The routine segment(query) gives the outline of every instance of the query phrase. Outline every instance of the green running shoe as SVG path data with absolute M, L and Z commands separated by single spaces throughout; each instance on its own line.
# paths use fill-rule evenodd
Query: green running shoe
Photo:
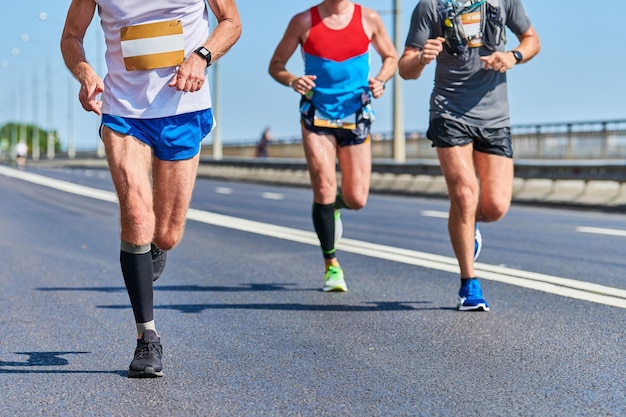
M 323 291 L 328 292 L 332 291 L 343 292 L 347 292 L 347 287 L 345 282 L 344 277 L 343 271 L 341 267 L 337 265 L 338 266 L 329 266 L 325 273 L 325 282 L 324 286 Z

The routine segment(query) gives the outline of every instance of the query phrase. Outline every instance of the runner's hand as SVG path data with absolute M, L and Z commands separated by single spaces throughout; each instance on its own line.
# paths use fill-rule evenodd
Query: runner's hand
M 302 95 L 306 95 L 310 91 L 316 86 L 315 82 L 316 76 L 312 75 L 305 75 L 298 78 L 291 83 L 291 86 L 294 90 Z
M 512 68 L 517 62 L 513 54 L 509 52 L 495 52 L 488 56 L 481 57 L 481 61 L 483 61 L 484 65 L 484 69 L 489 70 L 494 70 L 503 73 Z
M 191 54 L 178 68 L 168 85 L 177 89 L 177 91 L 190 92 L 195 92 L 201 89 L 205 82 L 207 65 L 205 60 L 196 54 Z
M 80 79 L 81 87 L 79 93 L 79 100 L 84 110 L 98 114 L 96 115 L 101 115 L 102 102 L 96 97 L 104 91 L 102 79 L 93 73 L 91 76 Z

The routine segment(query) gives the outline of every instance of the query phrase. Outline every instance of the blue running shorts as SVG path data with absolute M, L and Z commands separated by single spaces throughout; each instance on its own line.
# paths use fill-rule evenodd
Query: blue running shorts
M 167 117 L 147 119 L 142 119 L 122 117 L 106 114 L 102 115 L 102 126 L 105 126 L 118 133 L 131 136 L 145 143 L 151 147 L 156 158 L 166 161 L 172 161 L 190 159 L 199 153 L 202 140 L 207 136 L 215 124 L 211 108 L 204 110 Z

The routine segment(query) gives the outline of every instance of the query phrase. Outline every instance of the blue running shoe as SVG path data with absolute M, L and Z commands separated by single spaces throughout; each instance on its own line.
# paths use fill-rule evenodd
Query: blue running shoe
M 483 297 L 481 287 L 478 279 L 474 278 L 466 280 L 464 284 L 461 287 L 458 294 L 458 304 L 457 306 L 460 311 L 465 311 L 476 310 L 489 311 L 489 307 L 487 302 Z
M 475 238 L 474 257 L 474 261 L 475 259 L 476 261 L 480 254 L 482 247 L 482 236 L 481 234 L 477 223 L 475 227 Z

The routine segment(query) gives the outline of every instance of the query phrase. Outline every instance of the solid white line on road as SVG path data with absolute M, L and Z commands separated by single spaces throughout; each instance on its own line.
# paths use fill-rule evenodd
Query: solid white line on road
M 480 263 L 475 263 L 475 269 L 481 278 L 571 298 L 622 308 L 626 308 L 626 290 L 565 278 L 498 266 Z M 458 274 L 458 266 L 455 258 L 344 238 L 338 243 L 338 248 L 344 251 L 371 257 Z M 187 215 L 188 219 L 221 227 L 317 246 L 319 242 L 314 232 L 280 226 L 228 216 L 190 208 Z M 114 193 L 83 186 L 34 174 L 0 166 L 0 174 L 71 193 L 111 202 L 118 202 Z
M 583 233 L 597 234 L 615 236 L 626 237 L 626 231 L 622 230 L 614 229 L 610 229 L 590 227 L 576 227 L 576 231 Z
M 33 183 L 66 192 L 105 201 L 114 202 L 118 201 L 116 196 L 114 193 L 93 188 L 84 186 L 31 173 L 0 166 L 0 174 L 10 177 L 21 179 Z

